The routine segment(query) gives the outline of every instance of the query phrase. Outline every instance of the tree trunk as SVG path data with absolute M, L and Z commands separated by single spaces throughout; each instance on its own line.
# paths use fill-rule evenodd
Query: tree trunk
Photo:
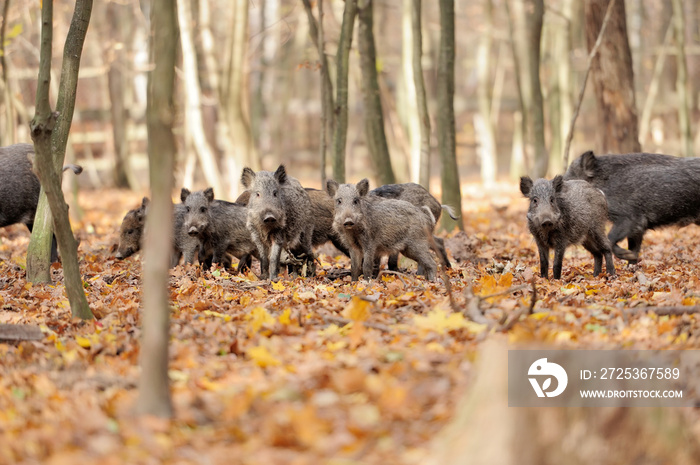
M 128 51 L 126 47 L 127 40 L 131 35 L 131 17 L 128 13 L 127 6 L 110 1 L 106 7 L 106 18 L 110 31 L 109 35 L 113 42 L 121 46 L 112 46 L 107 76 L 108 80 L 109 96 L 111 107 L 111 121 L 115 155 L 113 178 L 115 187 L 122 188 L 134 188 L 130 181 L 131 176 L 129 164 L 129 143 L 127 137 L 127 131 L 128 111 L 125 104 L 125 89 L 128 69 L 127 58 Z
M 575 20 L 574 9 L 575 0 L 562 0 L 562 11 L 564 22 L 557 29 L 554 60 L 556 69 L 559 98 L 559 119 L 550 118 L 553 131 L 557 131 L 562 142 L 559 153 L 552 151 L 553 155 L 550 159 L 550 173 L 559 174 L 564 168 L 562 161 L 564 157 L 564 142 L 568 135 L 569 125 L 573 116 L 573 75 L 570 55 L 572 48 L 572 24 Z
M 397 106 L 399 110 L 399 117 L 405 132 L 408 136 L 410 159 L 410 182 L 420 183 L 421 155 L 421 127 L 420 116 L 418 112 L 418 94 L 413 66 L 414 62 L 413 56 L 415 52 L 413 36 L 415 31 L 412 23 L 414 11 L 414 0 L 402 0 L 402 22 L 401 29 L 402 33 L 401 58 L 400 90 L 397 94 Z
M 58 115 L 55 126 L 51 135 L 51 150 L 55 170 L 60 173 L 64 161 L 69 133 L 74 111 L 78 79 L 78 73 L 83 46 L 92 7 L 92 0 L 77 1 L 69 30 L 65 41 L 61 74 L 56 109 Z M 27 255 L 27 278 L 31 283 L 51 282 L 50 264 L 51 256 L 51 246 L 53 234 L 53 221 L 44 185 L 42 187 L 36 213 L 35 220 Z
M 442 196 L 442 203 L 452 206 L 460 216 L 457 220 L 452 220 L 449 215 L 442 215 L 441 228 L 446 231 L 452 231 L 456 225 L 460 230 L 464 229 L 462 216 L 461 195 L 459 172 L 456 157 L 456 135 L 454 105 L 455 79 L 455 27 L 454 0 L 440 0 L 439 5 L 440 13 L 440 38 L 438 62 L 437 91 L 438 114 L 437 119 L 437 131 L 438 147 L 442 164 L 441 174 Z
M 15 113 L 13 107 L 11 86 L 9 81 L 8 62 L 5 52 L 5 43 L 6 37 L 5 33 L 8 19 L 8 14 L 11 0 L 5 0 L 3 9 L 2 22 L 0 29 L 0 65 L 2 68 L 3 96 L 5 111 L 5 125 L 4 134 L 0 134 L 0 146 L 11 145 L 14 141 L 14 125 Z
M 419 183 L 424 187 L 429 190 L 430 180 L 430 142 L 431 124 L 428 110 L 426 92 L 422 64 L 422 4 L 421 0 L 412 0 L 411 16 L 412 38 L 412 62 L 414 83 L 417 99 L 417 107 L 420 125 L 420 138 Z
M 312 7 L 310 0 L 303 0 L 304 5 L 309 25 L 309 35 L 316 46 L 319 54 L 319 58 L 321 77 L 321 127 L 326 128 L 320 132 L 320 146 L 319 150 L 321 179 L 322 185 L 325 185 L 326 175 L 327 145 L 327 134 L 334 134 L 335 126 L 335 116 L 332 112 L 334 105 L 332 90 L 333 91 L 328 64 L 328 60 L 325 51 L 325 42 L 323 22 L 323 0 L 317 0 L 318 15 L 319 17 L 318 21 L 314 18 Z
M 247 89 L 245 77 L 248 73 L 246 64 L 248 45 L 248 8 L 249 4 L 248 0 L 234 0 L 234 22 L 228 48 L 228 67 L 223 81 L 224 87 L 221 93 L 222 97 L 222 110 L 225 115 L 228 127 L 228 143 L 232 149 L 227 150 L 226 158 L 228 175 L 229 195 L 233 198 L 237 197 L 241 173 L 244 166 L 248 166 L 255 170 L 260 170 L 260 160 L 253 141 L 249 117 L 245 107 L 245 100 L 244 93 Z
M 365 117 L 365 131 L 367 143 L 377 177 L 383 185 L 396 183 L 389 155 L 388 146 L 384 130 L 384 121 L 377 74 L 376 55 L 373 28 L 373 14 L 374 4 L 373 0 L 361 0 L 358 9 L 358 44 L 362 74 L 362 88 Z
M 681 145 L 681 152 L 684 157 L 693 157 L 693 142 L 690 124 L 689 104 L 691 103 L 691 98 L 688 92 L 688 75 L 686 63 L 684 14 L 683 7 L 681 0 L 672 0 L 675 43 L 677 55 L 677 72 L 676 87 L 678 98 L 679 133 Z
M 150 47 L 151 59 L 155 67 L 148 75 L 148 89 L 147 112 L 149 169 L 152 199 L 146 223 L 143 267 L 142 336 L 140 354 L 141 371 L 137 412 L 169 418 L 173 413 L 169 387 L 168 370 L 169 312 L 168 270 L 173 239 L 173 208 L 170 196 L 173 186 L 173 173 L 176 148 L 172 130 L 174 108 L 173 103 L 177 31 L 175 6 L 171 0 L 153 0 L 151 12 L 151 25 L 153 32 Z
M 357 14 L 357 0 L 346 0 L 345 2 L 342 25 L 336 55 L 336 95 L 334 111 L 336 119 L 336 124 L 334 133 L 332 154 L 333 164 L 333 178 L 339 183 L 345 183 L 345 153 L 347 140 L 348 118 L 348 79 L 350 54 L 355 18 Z
M 542 0 L 508 0 L 506 4 L 509 10 L 509 21 L 511 22 L 513 53 L 516 64 L 516 76 L 522 104 L 524 144 L 525 148 L 526 166 L 528 160 L 532 160 L 531 174 L 536 177 L 545 177 L 548 167 L 548 155 L 546 151 L 544 136 L 544 118 L 542 92 L 539 74 L 540 62 L 540 47 L 544 8 Z
M 188 132 L 191 136 L 194 148 L 198 156 L 207 182 L 218 195 L 226 195 L 215 155 L 206 137 L 204 127 L 201 108 L 201 91 L 197 73 L 197 58 L 195 51 L 191 23 L 193 17 L 191 5 L 191 0 L 177 0 L 177 7 L 183 64 L 184 86 L 186 101 L 186 124 Z
M 492 81 L 490 71 L 491 67 L 493 20 L 493 9 L 492 0 L 484 0 L 484 28 L 481 32 L 477 52 L 476 63 L 478 82 L 477 94 L 479 111 L 474 117 L 475 132 L 479 143 L 479 152 L 481 168 L 481 178 L 486 188 L 491 187 L 495 184 L 497 167 L 496 166 L 496 144 L 491 115 L 491 89 Z
M 597 102 L 598 126 L 598 150 L 602 153 L 628 153 L 641 151 L 638 135 L 638 122 L 634 91 L 634 83 L 630 49 L 627 37 L 624 0 L 617 0 L 614 5 L 609 22 L 597 54 L 593 59 L 591 73 Z M 593 48 L 599 33 L 608 4 L 610 0 L 586 0 L 584 4 L 586 37 L 589 51 Z
M 60 168 L 52 157 L 52 140 L 55 135 L 55 128 L 59 114 L 51 111 L 49 100 L 49 89 L 52 52 L 53 20 L 53 0 L 44 0 L 42 7 L 42 30 L 40 66 L 36 98 L 36 115 L 30 126 L 36 153 L 34 167 L 46 196 L 54 222 L 58 245 L 62 254 L 65 287 L 71 307 L 72 316 L 84 319 L 93 319 L 83 288 L 77 256 L 77 243 L 71 229 L 67 206 L 61 188 Z M 76 2 L 73 19 L 66 44 L 66 53 L 75 53 L 79 59 L 90 16 L 92 4 L 91 0 L 80 1 Z M 69 69 L 73 76 L 66 76 L 66 81 L 77 80 L 79 66 Z M 60 124 L 56 131 L 61 130 Z
M 219 89 L 218 68 L 214 54 L 214 39 L 211 31 L 210 8 L 210 0 L 197 0 L 196 4 L 197 14 L 197 24 L 194 32 L 197 36 L 195 43 L 198 71 L 198 79 L 203 99 L 202 104 L 202 116 L 206 138 L 210 145 L 214 150 L 218 161 L 220 161 L 221 148 L 217 140 L 217 126 L 219 122 L 219 111 L 220 101 L 217 93 Z

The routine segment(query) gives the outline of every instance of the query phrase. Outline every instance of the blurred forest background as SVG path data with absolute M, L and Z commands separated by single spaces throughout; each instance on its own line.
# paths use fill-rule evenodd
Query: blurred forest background
M 219 198 L 236 198 L 242 166 L 270 169 L 283 161 L 294 175 L 312 187 L 321 185 L 321 170 L 331 178 L 333 132 L 323 134 L 329 147 L 325 165 L 320 158 L 322 76 L 317 43 L 319 2 L 304 0 L 184 0 L 178 2 L 179 42 L 175 131 L 179 143 L 175 186 L 214 186 Z M 456 156 L 461 182 L 507 182 L 524 172 L 537 175 L 536 158 L 548 157 L 547 175 L 562 172 L 564 144 L 587 67 L 589 49 L 598 32 L 587 40 L 587 23 L 602 19 L 608 0 L 459 0 L 454 3 L 455 43 L 455 97 Z M 146 124 L 145 120 L 150 2 L 146 0 L 96 1 L 82 58 L 76 108 L 66 159 L 84 165 L 87 174 L 75 181 L 90 187 L 113 186 L 144 190 L 147 186 Z M 631 124 L 643 150 L 689 156 L 700 143 L 700 132 L 692 130 L 699 117 L 700 65 L 700 9 L 696 0 L 616 2 L 615 11 L 623 15 L 616 24 L 614 11 L 607 33 L 614 42 L 616 30 L 628 42 L 632 57 L 633 89 L 618 88 L 637 114 Z M 412 11 L 419 7 L 422 38 L 422 66 L 430 121 L 430 179 L 433 192 L 439 193 L 440 162 L 436 120 L 439 110 L 440 2 L 408 0 L 348 0 L 372 10 L 377 77 L 384 128 L 396 182 L 420 181 L 416 164 L 421 142 L 412 63 L 413 44 Z M 29 122 L 33 116 L 39 58 L 40 12 L 37 2 L 3 1 L 0 112 L 0 145 L 30 141 Z M 370 121 L 362 95 L 362 42 L 358 35 L 366 34 L 358 17 L 350 50 L 346 178 L 351 182 L 367 176 L 375 183 L 386 179 L 372 162 L 365 121 Z M 625 151 L 624 146 L 611 145 L 603 135 L 611 123 L 597 112 L 594 67 L 575 128 L 570 159 L 586 150 Z M 337 91 L 336 59 L 346 1 L 323 1 L 322 33 L 334 98 Z M 73 10 L 72 1 L 55 4 L 54 36 L 56 44 L 63 44 Z M 54 47 L 53 80 L 58 79 L 62 47 Z M 613 91 L 607 98 L 615 100 L 620 96 Z M 57 83 L 52 84 L 54 106 Z

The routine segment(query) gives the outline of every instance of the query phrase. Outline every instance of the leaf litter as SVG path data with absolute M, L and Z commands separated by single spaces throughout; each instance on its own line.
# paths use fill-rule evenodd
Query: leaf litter
M 53 268 L 54 285 L 33 285 L 26 282 L 25 259 L 28 235 L 20 225 L 0 230 L 0 323 L 38 325 L 44 336 L 42 340 L 0 344 L 0 463 L 257 463 L 302 464 L 331 463 L 422 463 L 432 439 L 450 421 L 458 401 L 469 389 L 480 344 L 504 332 L 511 345 L 535 344 L 570 349 L 700 349 L 700 329 L 696 312 L 700 301 L 700 259 L 694 252 L 700 245 L 700 227 L 672 228 L 646 233 L 640 264 L 631 267 L 616 259 L 617 277 L 592 277 L 593 258 L 580 246 L 567 251 L 561 281 L 546 281 L 538 276 L 538 253 L 525 225 L 525 201 L 514 198 L 509 209 L 495 209 L 484 199 L 469 199 L 464 232 L 449 234 L 445 243 L 455 266 L 447 272 L 458 313 L 451 306 L 442 281 L 428 282 L 415 275 L 415 263 L 401 259 L 402 274 L 384 273 L 375 281 L 350 282 L 349 259 L 324 247 L 317 278 L 260 282 L 255 275 L 181 265 L 171 270 L 170 378 L 176 418 L 166 421 L 132 416 L 139 376 L 140 254 L 119 262 L 113 254 L 122 215 L 140 201 L 139 195 L 111 190 L 80 195 L 85 217 L 73 225 L 80 242 L 80 263 L 88 299 L 98 320 L 86 322 L 71 319 L 60 268 Z M 475 322 L 468 309 L 481 313 L 488 324 Z M 538 295 L 533 307 L 531 281 Z

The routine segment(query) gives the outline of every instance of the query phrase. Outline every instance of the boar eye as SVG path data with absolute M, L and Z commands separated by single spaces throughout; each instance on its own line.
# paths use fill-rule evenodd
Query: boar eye
M 356 197 L 353 201 L 353 205 L 358 205 L 359 203 L 359 199 L 357 198 Z
M 534 197 L 531 200 L 531 201 L 533 205 L 537 205 L 538 201 L 538 198 Z
M 186 206 L 186 212 L 189 213 L 190 211 L 190 206 Z
M 134 230 L 133 229 L 129 229 L 126 233 L 128 235 L 130 235 L 134 233 Z
M 554 205 L 555 203 L 555 198 L 553 197 L 549 199 L 551 200 L 550 201 L 551 205 Z
M 202 213 L 206 213 L 207 209 L 207 208 L 203 206 L 201 207 L 200 208 L 200 212 Z
M 278 193 L 277 191 L 273 191 L 273 196 L 276 197 L 277 197 Z
M 337 203 L 339 206 L 342 202 L 342 200 L 341 199 L 337 199 Z
M 260 197 L 260 192 L 256 192 L 256 197 Z

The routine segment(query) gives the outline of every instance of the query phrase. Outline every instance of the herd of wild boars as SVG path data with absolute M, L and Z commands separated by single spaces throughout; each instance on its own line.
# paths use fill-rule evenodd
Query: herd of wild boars
M 389 256 L 389 269 L 397 269 L 398 255 L 403 254 L 419 263 L 418 272 L 431 280 L 436 276 L 437 264 L 429 250 L 434 250 L 443 266 L 450 266 L 443 240 L 432 235 L 443 208 L 455 219 L 454 209 L 439 203 L 423 186 L 411 183 L 385 186 L 370 192 L 366 178 L 356 184 L 339 184 L 329 180 L 325 190 L 305 188 L 280 165 L 275 172 L 244 169 L 241 178 L 245 191 L 234 203 L 215 199 L 213 188 L 192 192 L 185 188 L 181 189 L 181 203 L 174 206 L 174 243 L 171 264 L 176 265 L 183 256 L 185 263 L 193 263 L 196 257 L 201 264 L 208 267 L 214 264 L 230 267 L 232 255 L 239 259 L 238 271 L 250 268 L 252 257 L 259 259 L 262 279 L 277 279 L 281 265 L 286 265 L 291 275 L 313 276 L 315 272 L 314 247 L 330 242 L 351 259 L 351 275 L 355 281 L 361 274 L 368 278 L 377 276 L 381 257 Z M 124 258 L 139 250 L 148 208 L 148 199 L 144 197 L 142 205 L 126 214 L 121 226 L 117 258 Z
M 294 276 L 315 274 L 314 248 L 329 242 L 351 259 L 352 279 L 377 277 L 381 257 L 388 256 L 388 269 L 397 270 L 398 255 L 402 254 L 418 262 L 418 273 L 434 280 L 437 264 L 450 267 L 443 240 L 432 233 L 444 209 L 454 219 L 458 213 L 440 202 L 421 186 L 413 183 L 384 185 L 371 190 L 367 181 L 340 185 L 330 180 L 323 190 L 305 188 L 281 166 L 275 172 L 244 169 L 241 180 L 246 190 L 234 203 L 216 199 L 212 188 L 194 192 L 182 188 L 179 202 L 174 207 L 174 237 L 171 264 L 199 262 L 209 268 L 213 263 L 230 268 L 233 256 L 239 260 L 238 271 L 250 269 L 253 258 L 259 261 L 263 279 L 277 279 L 282 265 Z M 563 175 L 550 180 L 521 178 L 520 190 L 529 200 L 527 222 L 539 252 L 541 276 L 549 277 L 549 249 L 554 249 L 553 278 L 561 278 L 564 252 L 569 245 L 582 244 L 594 257 L 594 276 L 601 272 L 604 258 L 608 275 L 615 275 L 612 254 L 631 263 L 638 263 L 643 237 L 647 230 L 670 225 L 700 224 L 700 158 L 683 158 L 659 154 L 639 153 L 597 156 L 589 150 L 574 160 Z M 0 227 L 22 222 L 32 230 L 40 189 L 39 181 L 32 170 L 33 145 L 16 144 L 0 148 Z M 116 258 L 125 258 L 139 251 L 149 205 L 145 197 L 141 205 L 127 213 L 122 222 Z M 80 173 L 80 166 L 66 165 L 64 169 Z M 613 222 L 610 231 L 605 235 L 606 220 Z M 54 239 L 52 259 L 58 258 Z M 619 245 L 626 237 L 627 250 Z

